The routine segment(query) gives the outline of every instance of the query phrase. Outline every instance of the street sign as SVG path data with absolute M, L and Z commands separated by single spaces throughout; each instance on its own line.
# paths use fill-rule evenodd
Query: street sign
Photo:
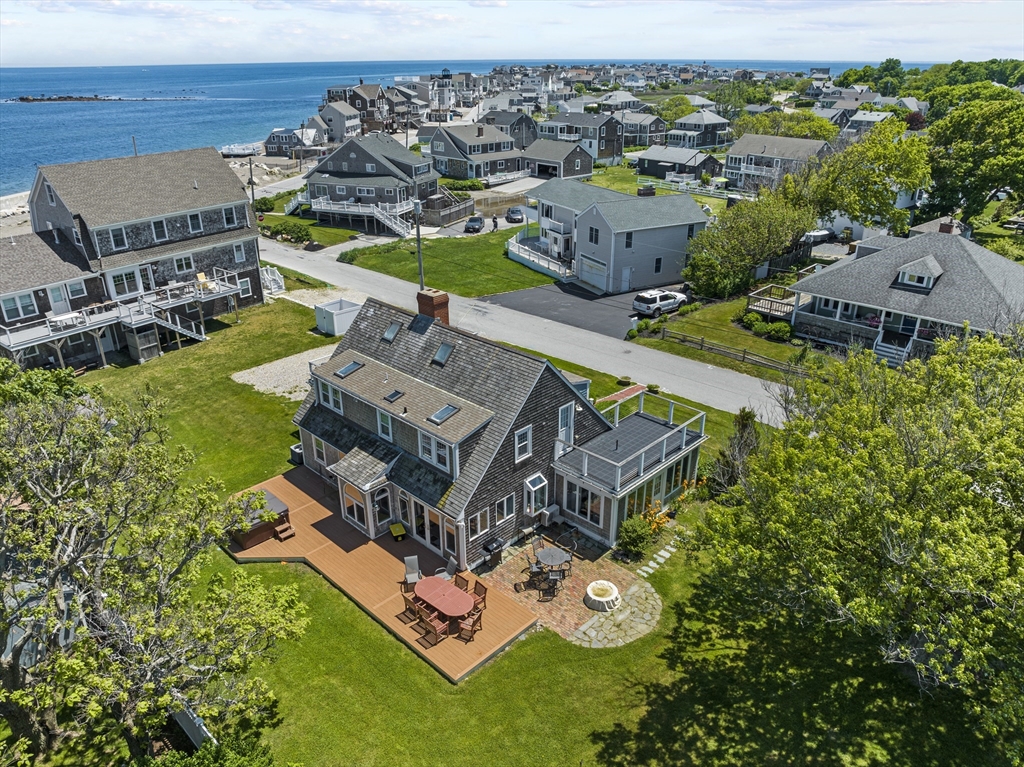
M 259 213 L 257 217 L 259 222 L 262 222 L 264 219 L 264 215 Z

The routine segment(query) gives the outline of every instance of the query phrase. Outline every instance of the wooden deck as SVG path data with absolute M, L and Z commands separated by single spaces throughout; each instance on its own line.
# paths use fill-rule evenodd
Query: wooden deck
M 471 642 L 464 642 L 452 636 L 431 647 L 412 624 L 401 618 L 405 606 L 398 586 L 404 575 L 404 556 L 418 555 L 421 571 L 427 575 L 444 566 L 442 558 L 408 536 L 400 543 L 387 536 L 371 541 L 342 518 L 337 500 L 336 490 L 309 469 L 299 467 L 258 485 L 251 489 L 267 489 L 288 505 L 295 536 L 283 542 L 272 539 L 242 552 L 233 542 L 228 552 L 239 562 L 304 562 L 321 574 L 450 681 L 456 683 L 495 656 L 536 623 L 536 615 L 481 577 L 488 587 L 487 606 L 483 613 L 482 628 Z M 471 573 L 465 573 L 472 584 L 477 578 Z

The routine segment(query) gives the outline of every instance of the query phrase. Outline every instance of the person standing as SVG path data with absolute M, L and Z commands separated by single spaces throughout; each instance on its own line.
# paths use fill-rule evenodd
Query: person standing
M 498 219 L 495 213 L 492 216 L 492 231 L 497 231 L 498 227 Z

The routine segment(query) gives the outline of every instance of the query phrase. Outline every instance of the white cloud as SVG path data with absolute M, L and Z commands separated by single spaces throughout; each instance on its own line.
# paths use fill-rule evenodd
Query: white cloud
M 25 26 L 25 22 L 17 19 L 3 18 L 5 19 L 0 19 L 0 26 L 11 27 L 20 27 Z

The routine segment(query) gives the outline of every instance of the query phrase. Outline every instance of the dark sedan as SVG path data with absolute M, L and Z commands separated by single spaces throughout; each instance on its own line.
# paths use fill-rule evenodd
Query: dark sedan
M 518 207 L 510 207 L 505 214 L 505 219 L 508 223 L 517 224 L 523 223 L 525 220 L 525 216 L 523 210 Z
M 484 225 L 484 219 L 479 216 L 472 216 L 467 221 L 464 228 L 464 232 L 469 233 L 477 233 L 482 232 Z

